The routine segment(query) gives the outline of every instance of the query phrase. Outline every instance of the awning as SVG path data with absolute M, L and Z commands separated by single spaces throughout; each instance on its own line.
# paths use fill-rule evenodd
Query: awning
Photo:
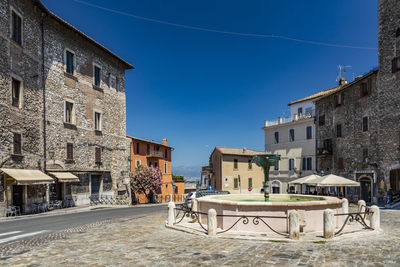
M 73 174 L 69 172 L 50 172 L 49 174 L 57 178 L 58 182 L 78 182 L 80 181 L 78 177 Z
M 320 186 L 320 187 L 337 186 L 356 186 L 356 187 L 360 186 L 360 183 L 343 177 L 332 174 L 330 174 L 325 176 L 309 181 L 307 181 L 306 184 Z
M 313 174 L 313 175 L 306 176 L 289 182 L 287 183 L 291 184 L 307 184 L 307 183 L 321 178 L 321 176 Z
M 1 168 L 0 170 L 10 177 L 15 180 L 17 185 L 26 185 L 43 184 L 47 184 L 54 183 L 54 179 L 42 172 L 38 170 L 15 169 L 13 169 Z

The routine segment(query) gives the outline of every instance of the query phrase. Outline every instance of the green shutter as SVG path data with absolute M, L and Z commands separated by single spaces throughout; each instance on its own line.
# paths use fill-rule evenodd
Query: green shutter
M 234 178 L 234 187 L 235 189 L 238 188 L 238 178 Z
M 248 187 L 251 187 L 252 189 L 252 178 L 248 178 Z

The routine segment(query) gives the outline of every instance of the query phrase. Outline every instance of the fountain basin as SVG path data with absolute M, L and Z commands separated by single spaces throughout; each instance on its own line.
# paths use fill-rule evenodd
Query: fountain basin
M 323 231 L 323 213 L 325 209 L 332 209 L 335 214 L 342 213 L 342 206 L 343 200 L 334 197 L 286 194 L 270 194 L 270 202 L 261 202 L 264 196 L 261 194 L 254 195 L 232 194 L 229 195 L 215 195 L 198 198 L 198 211 L 202 213 L 207 213 L 209 209 L 214 208 L 217 213 L 217 227 L 225 230 L 232 226 L 240 217 L 232 217 L 232 215 L 248 216 L 249 222 L 246 224 L 240 221 L 230 230 L 233 231 L 273 232 L 264 223 L 260 222 L 258 224 L 253 222 L 254 216 L 263 216 L 284 217 L 286 218 L 261 218 L 276 231 L 281 232 L 288 232 L 288 212 L 291 210 L 297 210 L 299 216 L 301 228 L 303 232 L 308 232 Z M 336 227 L 340 227 L 343 222 L 343 216 L 336 216 Z M 207 215 L 200 215 L 200 223 L 207 224 Z

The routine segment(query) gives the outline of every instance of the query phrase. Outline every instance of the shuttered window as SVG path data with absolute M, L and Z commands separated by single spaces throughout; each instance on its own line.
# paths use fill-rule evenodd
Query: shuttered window
M 95 66 L 94 67 L 94 85 L 96 86 L 100 86 L 101 70 L 99 67 Z
M 165 149 L 165 156 L 164 156 L 166 160 L 168 157 L 168 149 Z
M 248 187 L 251 188 L 252 188 L 252 178 L 248 178 Z
M 294 169 L 294 159 L 289 159 L 289 171 L 293 171 Z
M 237 189 L 238 187 L 238 178 L 234 178 L 234 188 Z
M 95 161 L 96 163 L 100 163 L 101 161 L 101 149 L 100 147 L 96 147 L 95 150 Z
M 13 11 L 12 12 L 12 40 L 19 44 L 20 45 L 22 45 L 22 19 L 18 14 Z
M 15 79 L 12 79 L 12 106 L 20 108 L 21 92 L 21 82 Z
M 289 142 L 294 142 L 295 138 L 295 130 L 294 129 L 290 129 L 289 132 Z
M 342 125 L 341 124 L 337 124 L 336 127 L 336 137 L 338 137 L 338 138 L 342 137 Z
M 147 155 L 150 155 L 150 144 L 147 144 Z
M 363 151 L 363 162 L 366 162 L 366 160 L 369 156 L 369 153 L 368 148 L 364 148 Z
M 16 155 L 21 155 L 22 153 L 22 138 L 21 134 L 18 133 L 14 133 L 13 142 L 13 154 Z
M 234 169 L 238 169 L 238 160 L 236 159 L 234 159 Z
M 68 51 L 66 51 L 65 57 L 66 57 L 65 61 L 66 67 L 66 72 L 72 74 L 74 73 L 74 54 L 72 52 Z
M 308 140 L 312 139 L 312 126 L 307 126 L 306 131 L 306 139 Z
M 368 130 L 368 117 L 363 117 L 363 121 L 362 128 L 363 132 L 369 131 Z
M 65 122 L 68 123 L 73 124 L 74 122 L 73 105 L 73 103 L 69 102 L 66 101 L 65 104 Z
M 136 154 L 139 154 L 140 152 L 140 143 L 136 143 Z
M 275 140 L 275 144 L 278 144 L 279 142 L 279 132 L 275 132 L 274 135 Z
M 325 115 L 320 115 L 319 118 L 319 126 L 321 126 L 325 125 Z
M 101 113 L 97 112 L 95 112 L 94 115 L 94 126 L 96 131 L 101 131 Z
M 67 143 L 67 154 L 66 152 L 67 156 L 67 160 L 73 160 L 73 143 Z

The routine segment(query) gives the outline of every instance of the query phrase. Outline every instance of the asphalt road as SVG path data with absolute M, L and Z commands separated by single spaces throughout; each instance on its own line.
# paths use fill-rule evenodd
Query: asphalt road
M 101 209 L 84 212 L 47 216 L 12 220 L 8 221 L 0 222 L 0 246 L 16 240 L 30 239 L 41 235 L 62 230 L 69 228 L 101 221 L 129 216 L 138 217 L 146 216 L 146 215 L 162 211 L 166 211 L 167 207 L 164 205 L 158 205 L 156 206 L 148 206 L 125 208 L 111 208 Z

